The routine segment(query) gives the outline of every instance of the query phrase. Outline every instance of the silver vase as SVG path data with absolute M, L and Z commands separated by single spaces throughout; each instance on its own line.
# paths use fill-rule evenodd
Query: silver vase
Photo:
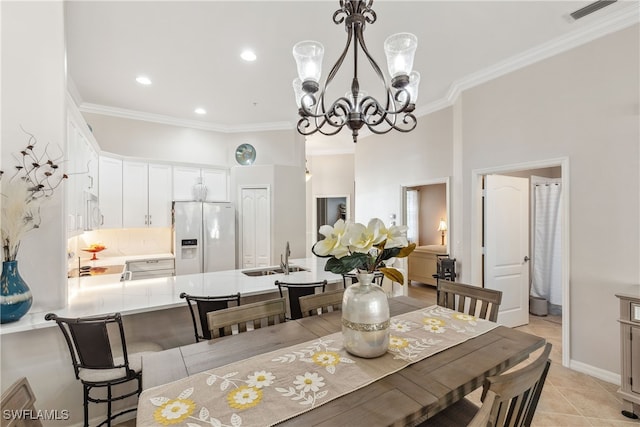
M 342 332 L 345 349 L 351 354 L 359 357 L 368 358 L 378 357 L 386 353 L 389 343 L 389 331 L 390 315 L 389 306 L 386 294 L 380 286 L 372 283 L 375 274 L 357 273 L 358 283 L 350 286 L 345 289 L 342 306 Z

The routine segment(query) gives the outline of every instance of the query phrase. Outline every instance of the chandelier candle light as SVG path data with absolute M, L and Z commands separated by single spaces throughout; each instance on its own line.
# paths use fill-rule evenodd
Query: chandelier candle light
M 417 37 L 409 33 L 398 33 L 387 38 L 384 43 L 391 83 L 391 88 L 379 66 L 370 54 L 365 43 L 363 33 L 366 23 L 373 24 L 378 19 L 372 8 L 373 0 L 340 0 L 340 8 L 333 15 L 334 24 L 344 24 L 348 35 L 346 45 L 343 51 L 329 73 L 321 90 L 319 83 L 324 49 L 321 43 L 314 41 L 302 41 L 293 46 L 293 55 L 297 63 L 298 77 L 293 82 L 295 96 L 301 118 L 297 125 L 298 132 L 304 135 L 310 135 L 318 131 L 325 135 L 336 135 L 345 125 L 352 131 L 353 141 L 357 142 L 359 130 L 365 125 L 372 133 L 383 134 L 394 129 L 403 132 L 408 132 L 414 129 L 417 123 L 416 118 L 413 113 L 417 99 L 420 74 L 412 70 L 414 57 L 417 46 Z M 349 92 L 328 105 L 325 99 L 325 92 L 341 66 L 351 46 L 353 50 L 354 74 Z M 387 98 L 381 102 L 361 91 L 358 76 L 358 46 L 359 46 L 382 83 Z

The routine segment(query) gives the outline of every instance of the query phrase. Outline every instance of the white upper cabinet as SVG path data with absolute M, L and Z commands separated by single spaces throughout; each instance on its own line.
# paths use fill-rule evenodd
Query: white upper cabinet
M 214 202 L 223 201 L 228 201 L 228 175 L 226 170 L 212 169 L 202 169 L 201 171 L 203 184 L 206 189 L 205 201 L 210 201 Z
M 71 232 L 82 231 L 91 227 L 88 221 L 89 201 L 95 199 L 98 194 L 98 153 L 97 144 L 86 123 L 75 106 L 70 103 L 67 110 L 67 135 L 65 172 L 69 177 L 66 184 L 67 229 Z
M 149 220 L 149 226 L 158 227 L 167 227 L 171 226 L 172 183 L 172 169 L 171 165 L 161 164 L 150 164 L 148 166 L 148 198 Z
M 123 228 L 153 227 L 170 227 L 171 216 L 170 212 L 171 206 L 171 194 L 172 182 L 171 165 L 161 164 L 153 164 L 131 161 L 123 161 Z
M 228 171 L 224 169 L 209 169 L 185 166 L 173 166 L 173 200 L 182 201 L 191 201 L 195 200 L 212 201 L 228 201 Z
M 196 186 L 199 182 L 201 178 L 200 168 L 184 166 L 173 166 L 173 200 L 180 201 L 191 201 L 196 200 L 196 193 L 195 195 Z
M 123 213 L 123 228 L 135 228 L 148 226 L 148 180 L 147 163 L 127 161 L 123 161 L 122 177 L 123 185 L 122 199 Z
M 100 228 L 122 228 L 123 224 L 123 163 L 120 159 L 103 156 L 100 156 L 99 163 L 99 202 L 101 218 Z

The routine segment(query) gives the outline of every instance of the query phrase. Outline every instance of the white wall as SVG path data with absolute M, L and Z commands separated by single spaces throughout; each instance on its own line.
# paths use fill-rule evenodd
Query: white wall
M 50 144 L 51 153 L 64 149 L 66 142 L 65 83 L 63 2 L 3 2 L 0 5 L 2 64 L 1 71 L 1 113 L 2 169 L 8 171 L 13 169 L 15 162 L 12 155 L 26 146 L 27 140 L 20 126 L 36 136 L 41 147 Z M 77 394 L 68 393 L 62 384 L 66 381 L 75 381 L 70 362 L 52 356 L 59 345 L 64 345 L 60 337 L 35 330 L 30 336 L 18 337 L 22 334 L 1 336 L 1 387 L 3 391 L 19 377 L 27 375 L 38 400 L 36 404 L 39 409 L 69 408 L 72 402 L 82 398 L 80 387 Z M 32 311 L 53 310 L 63 306 L 66 299 L 66 240 L 64 220 L 64 185 L 42 212 L 43 221 L 39 229 L 31 231 L 22 242 L 18 258 L 20 272 L 31 288 L 34 299 Z M 2 180 L 8 179 L 12 172 L 8 172 Z
M 452 108 L 446 108 L 419 119 L 416 129 L 409 133 L 401 133 L 397 132 L 384 135 L 373 135 L 359 140 L 356 147 L 355 164 L 356 197 L 355 208 L 355 218 L 357 222 L 367 223 L 370 218 L 377 217 L 381 219 L 388 225 L 390 221 L 390 215 L 395 213 L 398 223 L 400 222 L 401 202 L 401 186 L 414 186 L 453 175 L 453 149 L 452 145 L 453 131 L 453 121 Z
M 231 168 L 231 176 L 232 200 L 238 207 L 239 189 L 244 186 L 268 187 L 270 191 L 271 209 L 271 265 L 278 265 L 280 261 L 280 254 L 284 254 L 286 242 L 290 241 L 291 258 L 305 258 L 305 226 L 306 216 L 304 168 L 292 166 L 259 165 L 239 166 Z M 242 260 L 242 254 L 238 252 L 237 259 Z M 239 230 L 236 236 L 240 236 Z
M 638 169 L 639 151 L 638 92 L 639 34 L 637 25 L 465 92 L 463 97 L 464 145 L 464 169 L 467 174 L 473 169 L 567 156 L 570 162 L 571 216 L 569 220 L 571 237 L 571 355 L 574 360 L 612 372 L 619 372 L 618 302 L 614 293 L 625 285 L 639 282 L 639 252 L 638 246 L 639 190 Z M 603 248 L 615 248 L 615 269 L 609 269 L 601 256 Z M 465 201 L 469 197 L 471 189 L 468 180 L 465 185 Z M 613 210 L 616 220 L 610 221 Z M 464 259 L 470 249 L 467 244 Z
M 2 182 L 8 181 L 13 174 L 17 162 L 15 157 L 28 144 L 28 136 L 22 131 L 21 127 L 35 136 L 38 142 L 34 151 L 42 155 L 48 143 L 50 156 L 62 154 L 66 144 L 65 81 L 63 9 L 62 2 L 0 2 L 1 15 L 2 87 L 1 109 L 2 163 L 0 169 L 6 171 Z M 42 221 L 39 229 L 30 231 L 21 242 L 18 258 L 20 273 L 31 288 L 34 300 L 31 311 L 62 307 L 66 298 L 66 287 L 60 285 L 66 280 L 66 237 L 64 233 L 64 183 L 55 193 L 54 197 L 41 209 Z
M 83 115 L 93 130 L 94 135 L 102 151 L 124 156 L 176 162 L 204 164 L 212 166 L 222 166 L 229 167 L 237 165 L 235 158 L 235 150 L 238 145 L 248 143 L 254 146 L 256 150 L 255 166 L 272 164 L 302 166 L 304 154 L 304 146 L 293 130 L 285 131 L 275 131 L 232 133 L 223 133 L 111 116 L 84 112 Z
M 312 176 L 307 185 L 307 213 L 306 236 L 307 234 L 306 252 L 307 256 L 313 256 L 311 248 L 317 239 L 317 231 L 322 224 L 317 224 L 316 213 L 315 198 L 319 197 L 340 196 L 348 196 L 349 202 L 347 217 L 353 219 L 354 215 L 355 197 L 354 154 L 337 154 L 335 155 L 328 155 L 308 156 L 307 161 L 307 165 Z
M 639 26 L 636 25 L 463 92 L 454 108 L 444 110 L 419 118 L 417 129 L 412 133 L 363 138 L 358 144 L 356 154 L 356 216 L 362 220 L 375 215 L 385 219 L 398 208 L 401 183 L 450 174 L 455 169 L 452 212 L 456 236 L 453 252 L 464 272 L 469 273 L 471 250 L 471 223 L 475 208 L 470 206 L 472 170 L 567 157 L 570 163 L 570 248 L 571 338 L 570 351 L 572 365 L 611 377 L 620 372 L 619 346 L 618 303 L 615 293 L 629 285 L 640 282 L 640 181 L 638 173 L 640 156 L 639 79 Z M 460 151 L 453 164 L 451 153 L 456 143 Z

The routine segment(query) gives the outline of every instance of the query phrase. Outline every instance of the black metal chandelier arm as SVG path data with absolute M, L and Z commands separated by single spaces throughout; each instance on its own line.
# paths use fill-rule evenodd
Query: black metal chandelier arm
M 379 78 L 385 87 L 388 87 L 384 74 L 375 60 L 374 60 L 369 51 L 364 40 L 363 31 L 362 26 L 357 26 L 355 30 L 356 35 L 356 39 L 358 43 L 361 47 L 369 62 Z
M 341 97 L 333 103 L 331 107 L 326 111 L 322 111 L 315 113 L 309 111 L 302 108 L 304 116 L 299 121 L 297 126 L 300 133 L 309 135 L 318 131 L 325 135 L 335 135 L 347 122 L 352 105 L 346 97 Z M 324 130 L 325 125 L 335 128 L 335 131 L 328 132 Z M 314 128 L 307 130 L 312 124 L 313 119 Z
M 326 136 L 332 136 L 338 133 L 345 125 L 337 126 L 326 120 L 327 119 L 323 120 L 321 124 L 316 124 L 312 128 L 309 118 L 303 117 L 298 121 L 297 125 L 297 129 L 299 133 L 306 136 L 311 135 L 318 132 Z M 333 129 L 332 131 L 328 131 L 324 128 L 327 123 L 332 127 L 326 129 Z
M 376 99 L 371 96 L 367 96 L 362 99 L 359 105 L 366 117 L 368 111 L 372 108 L 376 109 L 370 115 L 375 115 L 378 110 L 381 116 L 394 116 L 399 114 L 412 112 L 411 105 L 409 101 L 409 92 L 405 89 L 400 89 L 393 99 L 401 105 L 397 105 L 394 101 L 390 103 L 390 107 L 384 108 Z M 404 95 L 405 101 L 400 100 L 402 92 Z M 389 92 L 388 98 L 392 96 Z M 389 107 L 389 101 L 387 103 Z
M 330 84 L 334 78 L 341 66 L 348 52 L 352 42 L 353 37 L 351 31 L 347 31 L 347 35 L 348 34 L 345 46 L 341 54 L 338 59 L 334 64 L 326 78 L 323 87 L 321 94 L 321 98 L 324 98 L 324 95 Z
M 388 116 L 384 121 L 389 125 L 383 129 L 376 128 L 371 126 L 365 121 L 365 123 L 371 132 L 377 134 L 384 134 L 392 130 L 396 130 L 402 132 L 409 132 L 416 128 L 417 120 L 413 113 L 405 113 L 401 122 L 407 126 L 402 126 L 395 124 L 395 120 L 392 122 L 388 120 Z

